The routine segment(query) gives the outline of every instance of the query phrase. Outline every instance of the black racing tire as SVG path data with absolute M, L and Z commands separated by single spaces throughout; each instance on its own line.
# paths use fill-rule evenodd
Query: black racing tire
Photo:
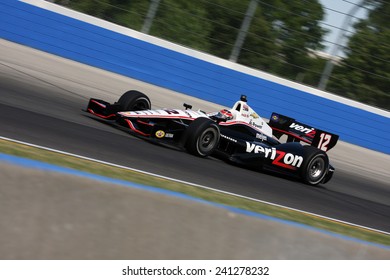
M 304 161 L 301 175 L 302 179 L 305 183 L 313 186 L 319 184 L 325 177 L 327 173 L 329 166 L 329 160 L 327 154 L 323 151 L 315 147 L 311 146 L 304 146 Z
M 191 154 L 201 157 L 205 157 L 211 155 L 217 147 L 219 142 L 220 136 L 220 132 L 218 127 L 215 122 L 207 118 L 200 117 L 194 120 L 187 128 L 185 134 L 185 147 L 187 151 Z
M 141 92 L 135 90 L 132 90 L 125 92 L 119 99 L 117 103 L 121 106 L 121 111 L 136 111 L 147 110 L 151 109 L 151 102 L 147 95 L 146 95 Z

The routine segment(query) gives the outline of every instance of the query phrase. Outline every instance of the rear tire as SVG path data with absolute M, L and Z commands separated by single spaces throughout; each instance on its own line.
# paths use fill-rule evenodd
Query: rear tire
M 147 110 L 151 109 L 151 104 L 150 100 L 146 95 L 141 92 L 134 90 L 130 90 L 123 94 L 119 99 L 117 103 L 118 104 L 120 105 L 121 111 L 138 111 Z
M 186 130 L 185 135 L 185 147 L 189 153 L 201 157 L 205 157 L 211 155 L 217 147 L 219 142 L 220 136 L 220 132 L 218 127 L 215 122 L 207 118 L 200 117 L 202 118 L 198 118 L 191 123 Z
M 305 162 L 304 162 L 301 175 L 304 182 L 310 185 L 317 185 L 323 180 L 327 173 L 329 166 L 329 160 L 327 154 L 323 151 L 315 147 L 309 146 L 304 146 L 304 154 Z

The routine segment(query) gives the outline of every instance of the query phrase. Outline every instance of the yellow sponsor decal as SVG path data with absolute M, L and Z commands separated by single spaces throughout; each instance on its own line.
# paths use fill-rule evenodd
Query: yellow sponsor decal
M 158 138 L 163 138 L 165 136 L 165 132 L 161 130 L 157 130 L 159 131 L 156 131 L 155 136 Z

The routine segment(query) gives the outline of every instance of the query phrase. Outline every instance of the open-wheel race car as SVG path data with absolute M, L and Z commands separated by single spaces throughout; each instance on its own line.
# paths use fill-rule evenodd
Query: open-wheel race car
M 102 100 L 91 98 L 88 103 L 87 112 L 117 127 L 125 130 L 137 136 L 156 142 L 172 145 L 200 157 L 212 156 L 243 166 L 253 169 L 265 170 L 291 176 L 297 177 L 307 184 L 313 185 L 329 182 L 335 170 L 330 164 L 326 152 L 335 146 L 338 140 L 337 135 L 312 127 L 280 114 L 272 113 L 268 123 L 264 120 L 248 105 L 246 96 L 242 95 L 239 101 L 235 103 L 231 109 L 223 109 L 217 112 L 208 113 L 192 110 L 192 105 L 184 104 L 184 109 L 163 109 L 151 110 L 151 100 L 144 94 L 138 91 L 132 90 L 123 94 L 118 101 L 112 104 Z M 282 143 L 281 138 L 286 138 Z

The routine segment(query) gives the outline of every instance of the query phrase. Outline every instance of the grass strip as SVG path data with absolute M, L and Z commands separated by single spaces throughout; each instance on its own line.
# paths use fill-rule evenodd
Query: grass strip
M 282 219 L 296 222 L 347 236 L 385 245 L 390 245 L 390 235 L 380 233 L 366 229 L 330 220 L 301 212 L 270 205 L 235 196 L 201 188 L 145 174 L 138 172 L 91 161 L 38 148 L 0 139 L 0 153 L 8 154 L 36 160 L 60 166 L 71 168 L 82 171 L 113 178 L 120 179 L 146 185 L 175 191 L 206 200 L 247 210 Z

